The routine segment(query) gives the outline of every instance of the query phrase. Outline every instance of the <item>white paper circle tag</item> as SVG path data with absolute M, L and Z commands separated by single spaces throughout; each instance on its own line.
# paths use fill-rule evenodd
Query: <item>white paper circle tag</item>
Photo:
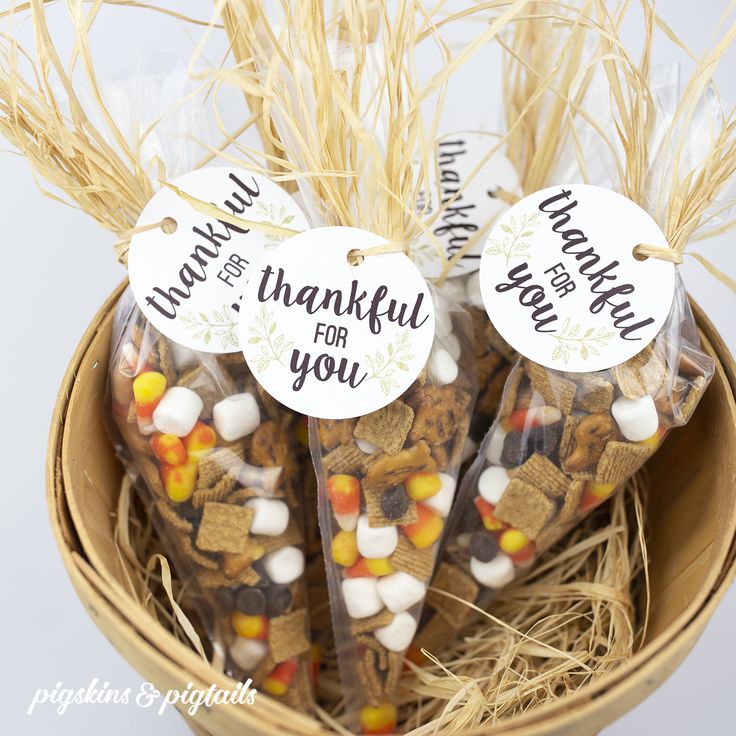
M 447 208 L 430 224 L 430 230 L 444 251 L 445 258 L 449 260 L 473 238 L 474 242 L 449 273 L 450 277 L 470 274 L 478 270 L 486 233 L 497 216 L 508 208 L 508 204 L 494 193 L 500 189 L 513 194 L 520 193 L 518 175 L 512 164 L 501 151 L 496 152 L 471 178 L 471 174 L 494 145 L 494 139 L 480 133 L 469 131 L 444 136 L 437 143 L 435 164 L 430 183 L 429 192 L 422 191 L 416 204 L 417 211 L 423 211 L 425 217 L 430 220 L 444 202 Z M 435 241 L 421 237 L 412 247 L 412 256 L 425 278 L 436 278 L 442 273 L 444 262 Z
M 366 256 L 359 266 L 348 263 L 348 252 L 384 244 L 386 240 L 372 233 L 350 227 L 327 227 L 311 230 L 288 239 L 279 248 L 267 254 L 252 273 L 242 297 L 240 335 L 245 359 L 257 380 L 275 399 L 303 414 L 322 418 L 341 419 L 364 415 L 382 408 L 406 391 L 425 365 L 434 339 L 434 309 L 426 282 L 409 258 L 400 253 Z
M 674 294 L 675 265 L 653 257 L 638 261 L 632 251 L 638 243 L 667 248 L 666 238 L 652 217 L 632 201 L 608 189 L 587 185 L 549 187 L 524 198 L 510 209 L 493 228 L 484 249 L 480 271 L 481 292 L 487 313 L 500 335 L 522 355 L 549 368 L 574 372 L 602 371 L 624 362 L 640 352 L 658 333 L 670 312 Z
M 164 187 L 153 196 L 141 213 L 137 226 L 147 226 L 171 218 L 176 224 L 176 231 L 168 233 L 159 227 L 135 234 L 131 240 L 128 259 L 130 285 L 136 301 L 148 320 L 169 339 L 192 349 L 207 352 L 227 353 L 239 351 L 238 320 L 239 299 L 252 264 L 257 263 L 265 252 L 278 246 L 285 236 L 234 225 L 200 213 L 172 190 Z M 195 198 L 213 204 L 225 212 L 247 220 L 267 223 L 299 231 L 308 229 L 306 217 L 288 193 L 265 177 L 242 169 L 226 167 L 214 167 L 194 171 L 177 178 L 172 184 Z

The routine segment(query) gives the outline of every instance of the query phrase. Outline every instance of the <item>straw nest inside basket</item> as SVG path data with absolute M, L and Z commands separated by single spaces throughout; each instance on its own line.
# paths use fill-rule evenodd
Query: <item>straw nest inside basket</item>
M 645 633 L 647 614 L 646 544 L 643 524 L 647 492 L 645 476 L 637 476 L 625 490 L 599 509 L 557 546 L 543 554 L 533 569 L 502 592 L 488 612 L 477 611 L 477 616 L 444 651 L 427 652 L 423 666 L 408 665 L 401 682 L 404 730 L 451 732 L 511 717 L 576 690 L 607 673 L 632 656 Z M 116 541 L 121 554 L 128 558 L 137 572 L 130 588 L 137 590 L 137 604 L 179 639 L 210 660 L 214 669 L 221 669 L 216 657 L 202 649 L 197 632 L 200 628 L 185 587 L 164 558 L 147 509 L 137 501 L 128 483 L 124 483 L 118 511 Z M 341 697 L 335 652 L 328 643 L 323 653 L 317 691 L 318 714 L 329 725 L 340 729 Z M 315 633 L 318 640 L 330 642 L 328 616 L 315 616 L 326 629 Z

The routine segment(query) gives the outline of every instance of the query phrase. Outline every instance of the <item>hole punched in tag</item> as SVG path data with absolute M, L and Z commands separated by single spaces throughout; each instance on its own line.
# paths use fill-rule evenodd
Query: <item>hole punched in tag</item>
M 178 227 L 177 221 L 172 217 L 167 216 L 161 221 L 160 226 L 162 231 L 166 234 L 171 234 L 175 233 Z
M 667 261 L 679 266 L 682 262 L 682 254 L 678 251 L 668 247 L 661 247 L 643 243 L 639 243 L 633 247 L 632 252 L 634 259 L 641 262 L 647 260 L 651 257 L 661 260 Z
M 347 261 L 350 266 L 358 266 L 364 262 L 365 257 L 400 253 L 408 256 L 410 251 L 409 244 L 405 241 L 396 241 L 383 243 L 375 246 L 359 249 L 351 249 L 347 254 Z
M 364 262 L 365 258 L 361 253 L 359 249 L 351 249 L 347 254 L 347 260 L 350 266 L 359 266 Z

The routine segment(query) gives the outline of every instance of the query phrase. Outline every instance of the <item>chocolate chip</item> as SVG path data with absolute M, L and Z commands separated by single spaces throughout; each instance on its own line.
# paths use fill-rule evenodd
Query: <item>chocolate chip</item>
M 553 453 L 556 448 L 558 440 L 557 424 L 537 427 L 530 429 L 528 443 L 533 447 L 534 451 L 545 456 Z
M 266 615 L 270 617 L 278 615 L 287 609 L 290 605 L 292 601 L 292 594 L 289 588 L 285 585 L 272 585 L 266 591 Z
M 255 588 L 243 587 L 237 595 L 235 604 L 239 612 L 248 615 L 262 615 L 266 608 L 266 597 L 261 589 Z
M 534 448 L 532 444 L 527 441 L 527 437 L 521 432 L 509 432 L 504 439 L 504 442 L 501 459 L 503 463 L 507 467 L 515 467 L 524 463 L 534 452 Z
M 396 486 L 389 489 L 382 494 L 380 501 L 381 510 L 384 516 L 388 520 L 394 520 L 402 518 L 409 508 L 410 500 L 403 486 Z
M 484 563 L 493 560 L 497 555 L 499 550 L 499 546 L 495 537 L 491 534 L 481 532 L 473 535 L 470 542 L 469 549 L 471 556 Z
M 219 609 L 224 612 L 229 613 L 234 608 L 235 594 L 235 589 L 227 587 L 225 588 L 218 588 L 215 594 L 215 600 Z

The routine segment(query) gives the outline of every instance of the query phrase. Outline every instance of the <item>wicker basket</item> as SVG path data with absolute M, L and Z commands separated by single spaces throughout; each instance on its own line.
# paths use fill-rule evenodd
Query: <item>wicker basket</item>
M 651 613 L 646 643 L 629 662 L 574 694 L 510 720 L 477 731 L 487 734 L 529 736 L 593 734 L 639 703 L 672 673 L 692 648 L 734 576 L 736 545 L 736 411 L 733 395 L 736 387 L 736 364 L 710 322 L 695 308 L 705 347 L 717 358 L 716 375 L 691 423 L 673 434 L 649 464 L 653 489 L 648 512 L 657 518 L 650 526 Z M 114 455 L 102 421 L 112 316 L 122 286 L 106 301 L 83 337 L 61 385 L 50 434 L 47 463 L 47 492 L 52 525 L 72 584 L 95 623 L 132 666 L 161 690 L 185 688 L 188 682 L 206 688 L 215 683 L 224 688 L 234 688 L 236 683 L 210 669 L 201 659 L 132 602 L 126 568 L 112 544 L 113 513 L 117 505 L 122 469 Z M 217 736 L 252 734 L 312 734 L 328 732 L 320 723 L 259 694 L 255 706 L 223 706 L 199 710 L 191 727 L 199 734 Z

